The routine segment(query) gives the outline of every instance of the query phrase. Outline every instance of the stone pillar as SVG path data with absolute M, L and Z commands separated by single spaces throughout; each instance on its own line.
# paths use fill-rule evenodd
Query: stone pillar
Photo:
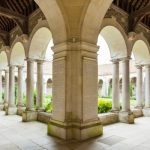
M 36 101 L 37 99 L 36 104 L 36 109 L 40 111 L 44 110 L 43 109 L 44 95 L 44 86 L 43 71 L 43 62 L 45 61 L 41 60 L 38 60 L 37 63 L 37 97 Z
M 24 109 L 25 111 L 25 108 L 23 104 L 23 66 L 18 66 L 18 109 L 17 113 L 18 115 L 22 115 L 23 111 Z
M 112 111 L 119 111 L 120 109 L 119 93 L 119 61 L 113 61 L 112 63 L 113 63 L 112 77 L 113 75 L 112 79 Z
M 150 117 L 150 65 L 146 65 L 145 68 L 145 109 L 144 107 L 143 112 L 144 116 L 146 116 Z
M 30 59 L 28 59 L 27 62 L 27 89 L 26 87 L 27 92 L 26 90 L 27 94 L 26 93 L 27 97 L 27 100 L 26 109 L 30 111 L 30 110 L 34 110 L 34 98 L 33 100 L 34 96 L 34 61 Z
M 8 105 L 9 93 L 8 95 L 9 89 L 9 74 L 8 70 L 5 70 L 5 83 L 4 96 L 4 110 L 7 110 L 8 109 Z
M 27 76 L 26 91 L 26 95 L 27 99 L 26 106 L 26 110 L 23 112 L 22 119 L 24 122 L 35 120 L 37 120 L 37 113 L 35 112 L 34 105 L 34 60 L 32 59 L 27 59 Z
M 15 92 L 15 66 L 11 66 L 10 64 L 9 69 L 9 97 L 8 106 L 8 110 L 6 110 L 6 115 L 11 115 L 16 114 L 17 110 L 15 103 L 15 94 L 14 96 Z
M 18 106 L 21 107 L 23 106 L 23 66 L 18 66 Z
M 143 105 L 142 103 L 143 101 L 143 96 L 141 95 L 143 95 L 142 91 L 143 83 L 142 79 L 143 81 L 142 70 L 142 66 L 136 66 L 137 70 L 137 74 L 136 87 L 136 102 L 137 100 L 136 108 L 140 108 L 141 109 Z
M 4 106 L 2 96 L 2 70 L 0 70 L 0 110 L 3 110 Z
M 53 47 L 54 54 L 53 67 L 53 107 L 52 118 L 48 124 L 48 134 L 67 140 L 72 139 L 83 140 L 98 136 L 102 134 L 102 126 L 99 118 L 98 117 L 98 108 L 97 104 L 98 100 L 98 93 L 97 95 L 98 87 L 97 85 L 98 81 L 98 73 L 97 54 L 98 46 L 87 43 L 66 43 L 62 43 Z
M 121 122 L 130 123 L 134 123 L 134 116 L 132 112 L 131 114 L 130 107 L 130 91 L 129 93 L 130 87 L 130 79 L 129 75 L 130 77 L 129 73 L 130 75 L 129 66 L 129 58 L 125 58 L 121 60 L 122 64 L 122 110 L 119 114 L 119 118 Z

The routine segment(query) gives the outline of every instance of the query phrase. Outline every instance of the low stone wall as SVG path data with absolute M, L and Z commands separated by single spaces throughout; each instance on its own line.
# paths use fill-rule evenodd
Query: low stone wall
M 106 125 L 115 123 L 119 122 L 119 118 L 117 113 L 107 113 L 103 114 L 100 114 L 98 115 L 101 121 L 102 125 Z
M 135 118 L 142 117 L 143 115 L 142 109 L 133 109 L 132 111 Z
M 44 123 L 48 123 L 50 121 L 51 115 L 50 113 L 42 112 L 38 112 L 38 115 L 37 120 Z

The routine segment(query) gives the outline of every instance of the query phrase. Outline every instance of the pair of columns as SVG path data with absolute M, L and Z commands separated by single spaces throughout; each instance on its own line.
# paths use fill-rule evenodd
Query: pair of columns
M 119 61 L 121 61 L 122 65 L 122 111 L 125 112 L 129 112 L 130 110 L 130 103 L 129 86 L 130 83 L 129 78 L 129 61 L 130 59 L 128 58 L 126 58 L 122 60 L 115 60 L 111 62 L 113 62 L 112 79 L 112 111 L 119 111 L 120 109 L 120 103 L 119 98 L 120 100 L 119 92 L 120 94 L 119 89 L 120 89 L 119 84 Z
M 27 59 L 27 78 L 26 91 L 27 99 L 26 106 L 26 110 L 34 110 L 34 99 L 33 101 L 34 93 L 34 60 L 30 59 Z M 37 62 L 37 94 L 36 109 L 43 109 L 43 101 L 44 97 L 43 90 L 43 62 L 45 62 L 40 60 L 38 61 Z M 14 74 L 15 70 L 15 66 L 9 66 L 9 98 L 8 107 L 13 107 L 17 106 L 15 104 L 14 94 L 15 86 L 15 76 Z M 18 66 L 18 107 L 22 107 L 23 105 L 23 68 L 22 66 Z
M 2 87 L 3 84 L 2 79 L 2 74 L 3 70 L 1 70 L 0 73 L 0 105 L 7 104 L 8 102 L 8 93 L 9 79 L 9 75 L 8 70 L 4 70 L 5 74 L 5 83 L 4 96 L 4 101 L 3 103 L 2 94 L 3 94 Z M 3 109 L 3 108 L 2 107 L 2 109 Z
M 9 96 L 8 100 L 9 99 L 8 103 L 8 107 L 16 107 L 15 100 L 15 94 L 14 96 L 15 90 L 15 68 L 16 66 L 12 66 L 10 64 L 9 69 Z M 22 107 L 23 105 L 23 66 L 18 66 L 17 65 L 18 69 L 18 107 Z
M 31 111 L 34 110 L 34 99 L 33 101 L 34 93 L 34 60 L 30 59 L 27 59 L 27 85 L 26 83 L 27 90 L 26 88 L 27 96 L 27 100 L 26 109 L 27 111 Z M 36 108 L 38 110 L 43 110 L 44 93 L 44 87 L 43 82 L 44 84 L 43 75 L 43 65 L 44 61 L 42 60 L 38 60 L 37 63 L 37 91 Z

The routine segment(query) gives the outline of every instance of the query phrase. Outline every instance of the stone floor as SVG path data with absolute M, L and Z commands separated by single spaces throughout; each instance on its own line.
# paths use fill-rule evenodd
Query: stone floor
M 150 118 L 143 117 L 141 118 L 136 119 L 135 124 L 131 125 L 120 123 L 115 124 L 104 127 L 104 135 L 101 137 L 83 142 L 81 143 L 76 142 L 68 143 L 64 141 L 48 136 L 47 135 L 47 126 L 48 125 L 37 122 L 23 123 L 21 121 L 21 117 L 17 116 L 6 116 L 5 117 L 4 112 L 0 112 L 0 150 L 41 150 L 45 149 L 52 150 L 150 150 Z

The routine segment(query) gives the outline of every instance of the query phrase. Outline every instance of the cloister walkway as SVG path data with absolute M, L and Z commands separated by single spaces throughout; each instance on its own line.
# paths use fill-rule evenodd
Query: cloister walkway
M 24 123 L 21 121 L 21 117 L 16 115 L 10 116 L 5 116 L 4 112 L 0 112 L 0 150 L 40 150 L 46 149 L 53 150 L 149 150 L 150 148 L 150 125 L 149 127 L 150 122 L 150 118 L 143 117 L 135 120 L 135 124 L 132 125 L 128 124 L 119 123 L 107 126 L 104 127 L 104 135 L 101 137 L 86 141 L 87 142 L 77 143 L 78 142 L 66 143 L 65 141 L 54 138 L 47 135 L 47 125 L 39 122 L 32 122 Z

